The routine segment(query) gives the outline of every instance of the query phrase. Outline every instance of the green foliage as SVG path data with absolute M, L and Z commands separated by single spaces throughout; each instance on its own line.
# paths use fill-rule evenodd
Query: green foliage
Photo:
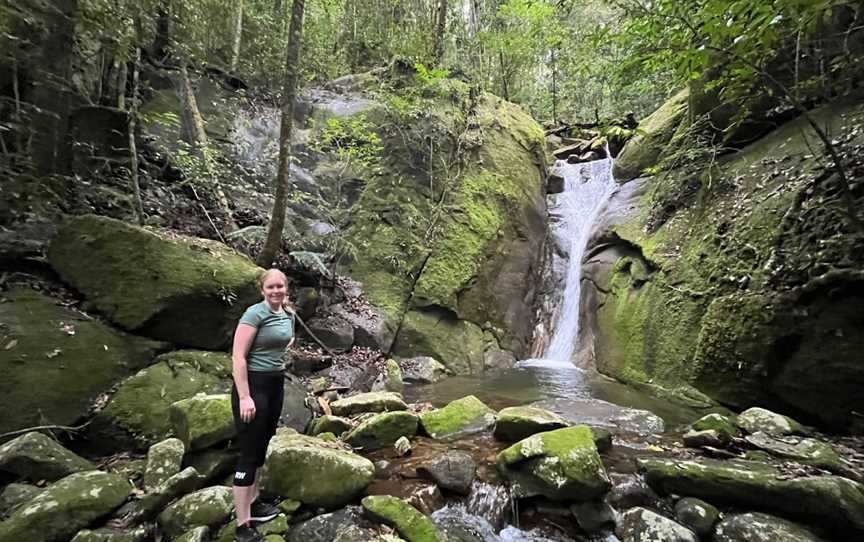
M 380 137 L 374 130 L 374 126 L 363 113 L 348 117 L 332 117 L 324 121 L 317 140 L 312 143 L 311 147 L 320 152 L 333 152 L 343 162 L 352 166 L 366 168 L 374 171 L 378 166 L 383 147 Z

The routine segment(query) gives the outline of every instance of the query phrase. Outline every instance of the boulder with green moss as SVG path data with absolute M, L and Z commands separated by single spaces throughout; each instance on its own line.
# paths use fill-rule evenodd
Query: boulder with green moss
M 781 436 L 799 433 L 802 431 L 802 427 L 798 422 L 791 418 L 759 407 L 753 407 L 742 412 L 737 419 L 737 424 L 748 433 L 754 433 L 759 432 L 773 436 Z
M 394 527 L 402 538 L 408 542 L 440 542 L 442 538 L 435 525 L 430 519 L 415 508 L 401 499 L 387 495 L 377 495 L 364 498 L 362 504 L 365 513 L 374 519 Z
M 707 431 L 712 430 L 716 432 L 722 440 L 728 441 L 737 436 L 738 432 L 735 420 L 718 413 L 712 413 L 702 417 L 691 424 L 691 429 L 695 431 Z
M 132 486 L 121 476 L 98 471 L 88 471 L 72 474 L 54 483 L 25 505 L 20 506 L 8 519 L 0 523 L 0 542 L 64 542 L 71 539 L 79 530 L 86 527 L 93 521 L 109 513 L 121 504 L 132 490 Z
M 28 502 L 38 495 L 44 489 L 33 485 L 21 483 L 9 483 L 0 493 L 0 519 L 4 518 L 12 513 L 19 506 Z
M 385 362 L 384 369 L 372 384 L 371 391 L 388 391 L 400 393 L 404 392 L 404 383 L 401 369 L 398 363 L 390 357 Z
M 146 468 L 143 479 L 144 487 L 148 489 L 152 489 L 159 485 L 172 476 L 180 472 L 185 452 L 185 446 L 182 440 L 175 438 L 171 438 L 155 444 L 148 449 Z
M 261 475 L 261 484 L 265 491 L 309 505 L 332 509 L 346 504 L 361 494 L 372 480 L 375 470 L 373 463 L 359 455 L 346 451 L 339 443 L 329 443 L 317 438 L 302 435 L 280 429 L 270 442 L 265 467 Z
M 451 440 L 471 434 L 485 431 L 491 429 L 495 423 L 495 412 L 476 397 L 471 395 L 451 402 L 442 408 L 424 412 L 420 414 L 420 423 L 424 432 L 434 439 Z
M 596 448 L 591 430 L 586 426 L 576 426 L 535 434 L 520 441 L 499 453 L 496 461 L 499 470 L 504 476 L 517 484 L 519 494 L 526 496 L 541 495 L 554 500 L 571 500 L 584 501 L 598 499 L 612 486 Z
M 224 353 L 195 351 L 177 351 L 160 356 L 154 364 L 122 382 L 108 404 L 96 417 L 91 425 L 91 440 L 106 443 L 106 447 L 119 443 L 133 445 L 140 448 L 146 447 L 167 437 L 171 431 L 169 409 L 172 403 L 192 397 L 199 393 L 212 393 L 230 388 L 231 368 L 231 358 Z
M 860 479 L 860 475 L 858 475 L 843 461 L 829 443 L 811 438 L 789 437 L 782 438 L 774 437 L 760 432 L 745 437 L 746 442 L 752 446 L 770 453 L 776 457 L 795 461 L 823 469 L 855 479 Z
M 230 395 L 225 394 L 211 395 L 202 394 L 173 403 L 169 410 L 171 424 L 175 435 L 183 442 L 188 450 L 192 451 L 205 448 L 232 438 L 236 433 L 236 429 L 233 416 Z
M 452 314 L 440 311 L 419 309 L 409 311 L 404 315 L 394 347 L 394 353 L 403 357 L 414 357 L 425 356 L 441 360 L 449 372 L 459 375 L 477 374 L 483 371 L 483 332 L 479 326 L 471 322 L 454 318 Z
M 227 345 L 239 317 L 246 308 L 259 300 L 260 294 L 256 281 L 262 271 L 247 258 L 218 242 L 179 235 L 172 232 L 142 228 L 105 217 L 87 215 L 71 218 L 60 227 L 48 250 L 49 262 L 62 278 L 85 296 L 90 303 L 113 322 L 131 331 L 184 346 L 216 350 Z
M 397 411 L 377 414 L 363 421 L 345 436 L 345 441 L 352 446 L 361 449 L 365 452 L 387 447 L 392 445 L 401 437 L 412 437 L 416 434 L 418 425 L 418 418 L 415 414 L 404 411 Z
M 0 382 L 0 433 L 46 424 L 71 425 L 87 413 L 92 403 L 119 380 L 152 363 L 153 357 L 169 345 L 122 333 L 76 311 L 58 304 L 53 298 L 29 289 L 13 288 L 3 293 L 5 302 L 0 304 L 0 320 L 3 324 L 0 334 L 0 370 L 5 376 Z
M 336 435 L 340 435 L 347 431 L 350 431 L 353 427 L 351 420 L 343 417 L 330 415 L 324 415 L 314 419 L 310 424 L 308 433 L 313 436 L 328 432 Z
M 381 412 L 403 410 L 407 410 L 407 405 L 400 394 L 395 392 L 369 392 L 367 393 L 361 393 L 334 401 L 330 405 L 333 415 L 340 416 L 349 416 L 355 414 L 367 412 Z
M 158 517 L 159 526 L 171 538 L 177 537 L 196 527 L 202 526 L 213 527 L 218 526 L 226 521 L 233 509 L 233 494 L 231 488 L 222 486 L 215 486 L 200 490 L 184 496 L 166 508 Z
M 207 542 L 209 539 L 210 528 L 206 526 L 201 526 L 190 529 L 175 540 L 175 542 Z
M 503 408 L 498 414 L 495 429 L 495 436 L 503 440 L 514 442 L 528 437 L 533 434 L 561 428 L 569 426 L 568 422 L 553 412 L 541 408 L 526 406 Z
M 790 542 L 823 542 L 823 539 L 807 529 L 793 522 L 765 514 L 764 513 L 752 513 L 735 514 L 727 516 L 718 524 L 713 538 L 713 542 L 773 542 L 777 541 Z
M 67 476 L 72 473 L 93 470 L 95 466 L 90 462 L 68 450 L 53 439 L 41 433 L 35 432 L 28 432 L 0 446 L 0 471 L 5 471 L 30 480 L 36 482 L 43 480 L 53 481 Z
M 151 489 L 140 499 L 128 502 L 119 510 L 117 515 L 132 523 L 148 521 L 154 518 L 172 501 L 183 495 L 201 488 L 206 481 L 205 477 L 201 476 L 195 468 L 190 466 L 169 478 L 159 485 Z
M 698 537 L 691 530 L 668 518 L 642 507 L 634 507 L 622 514 L 616 525 L 615 533 L 622 542 L 651 542 L 655 541 L 672 542 L 698 542 Z
M 789 478 L 770 465 L 746 461 L 725 461 L 703 460 L 695 461 L 664 459 L 642 459 L 637 462 L 651 487 L 664 494 L 672 493 L 704 499 L 713 503 L 747 508 L 774 513 L 840 533 L 864 535 L 864 486 L 849 479 L 837 476 L 809 476 L 798 478 Z
M 71 542 L 143 542 L 151 534 L 146 526 L 139 526 L 134 528 L 118 530 L 120 529 L 105 528 L 90 530 L 86 529 L 78 532 Z

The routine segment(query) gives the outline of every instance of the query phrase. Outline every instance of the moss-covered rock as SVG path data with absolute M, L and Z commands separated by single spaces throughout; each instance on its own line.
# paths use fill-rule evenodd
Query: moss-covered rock
M 426 356 L 419 356 L 411 358 L 400 358 L 398 362 L 405 382 L 422 384 L 433 383 L 445 377 L 447 373 L 446 367 L 434 358 Z
M 185 452 L 185 444 L 179 439 L 175 438 L 171 438 L 155 444 L 148 451 L 146 468 L 143 479 L 144 487 L 148 489 L 152 489 L 161 484 L 172 476 L 180 472 Z
M 385 495 L 368 496 L 361 501 L 364 511 L 373 518 L 386 524 L 395 527 L 400 536 L 408 542 L 440 542 L 442 539 L 434 523 L 414 507 L 398 498 Z
M 823 539 L 799 525 L 783 519 L 760 513 L 745 513 L 731 515 L 723 519 L 717 526 L 713 540 L 717 542 L 772 542 L 776 541 L 791 542 L 821 542 Z
M 87 526 L 94 520 L 109 513 L 124 501 L 132 489 L 131 485 L 121 476 L 97 471 L 88 471 L 69 475 L 48 487 L 28 504 L 20 507 L 5 521 L 0 523 L 0 542 L 64 542 L 71 539 L 79 530 Z
M 449 372 L 460 375 L 476 374 L 483 371 L 483 333 L 480 327 L 468 321 L 457 319 L 450 313 L 442 311 L 417 309 L 405 313 L 393 350 L 398 356 L 409 357 L 428 356 L 442 361 Z
M 206 526 L 199 526 L 187 531 L 174 541 L 177 542 L 208 542 L 210 529 Z
M 395 360 L 388 358 L 385 362 L 384 370 L 372 384 L 372 391 L 389 391 L 399 393 L 404 392 L 404 385 L 401 368 Z
M 697 542 L 698 538 L 691 530 L 679 524 L 674 521 L 642 507 L 637 507 L 628 510 L 622 515 L 615 529 L 615 533 L 622 542 L 651 542 L 655 541 L 672 542 Z
M 340 435 L 346 431 L 350 431 L 353 427 L 351 420 L 338 416 L 328 415 L 324 415 L 313 420 L 310 424 L 308 433 L 313 436 L 328 432 L 336 435 Z
M 86 296 L 89 302 L 113 322 L 129 330 L 180 345 L 214 350 L 226 346 L 238 319 L 247 306 L 258 301 L 259 295 L 256 280 L 262 271 L 247 258 L 217 242 L 138 227 L 104 217 L 88 215 L 71 218 L 59 229 L 48 250 L 49 261 L 62 278 Z
M 186 495 L 166 508 L 158 517 L 158 524 L 169 537 L 177 537 L 194 528 L 200 526 L 215 527 L 225 522 L 233 509 L 233 494 L 231 488 L 220 486 L 214 486 Z
M 533 434 L 561 428 L 569 426 L 568 422 L 551 411 L 535 407 L 522 406 L 505 408 L 498 412 L 495 430 L 495 436 L 503 440 L 514 442 L 528 437 Z
M 335 401 L 330 404 L 331 410 L 335 416 L 349 416 L 355 414 L 367 412 L 381 412 L 403 410 L 407 410 L 407 405 L 402 398 L 401 394 L 393 392 L 371 392 L 367 393 L 361 393 Z
M 788 437 L 783 439 L 772 437 L 760 432 L 746 436 L 745 440 L 752 446 L 768 452 L 776 457 L 788 459 L 827 470 L 842 475 L 846 475 L 852 472 L 850 469 L 835 451 L 830 444 L 816 439 Z M 854 473 L 849 478 L 855 478 Z
M 0 446 L 0 470 L 8 472 L 35 482 L 43 480 L 53 481 L 67 476 L 72 473 L 93 470 L 95 465 L 65 448 L 56 441 L 41 433 L 35 432 L 28 432 Z
M 270 443 L 261 483 L 266 491 L 310 505 L 333 509 L 346 504 L 361 494 L 372 480 L 375 470 L 372 462 L 358 455 L 345 451 L 338 443 L 328 443 L 319 439 L 285 431 L 280 429 Z
M 676 501 L 674 510 L 676 518 L 700 537 L 706 537 L 710 535 L 713 530 L 714 525 L 720 517 L 720 513 L 718 509 L 712 505 L 702 500 L 690 497 L 686 497 Z
M 171 424 L 174 432 L 190 451 L 202 449 L 232 438 L 236 433 L 231 404 L 231 396 L 226 394 L 210 395 L 202 394 L 173 403 L 169 410 Z
M 44 489 L 33 485 L 19 483 L 10 483 L 0 493 L 0 519 L 4 518 L 12 513 L 19 506 L 28 502 L 37 496 Z
M 181 496 L 201 488 L 207 480 L 193 467 L 187 467 L 178 473 L 172 476 L 159 485 L 149 491 L 142 498 L 126 503 L 117 514 L 131 523 L 136 523 L 148 521 L 154 518 L 171 502 Z
M 715 413 L 711 413 L 697 420 L 691 424 L 691 428 L 695 431 L 706 431 L 711 430 L 716 431 L 720 438 L 728 441 L 737 436 L 738 433 L 735 420 L 721 414 Z
M 0 368 L 5 376 L 0 382 L 0 409 L 5 413 L 0 418 L 0 433 L 46 424 L 70 425 L 86 414 L 94 400 L 118 381 L 151 363 L 155 355 L 167 345 L 121 333 L 76 311 L 59 305 L 52 298 L 32 290 L 14 288 L 2 294 L 6 302 L 0 304 L 0 338 L 3 342 L 0 352 Z
M 594 443 L 591 430 L 585 426 L 577 426 L 535 434 L 513 445 L 499 453 L 496 461 L 499 470 L 504 476 L 518 484 L 520 495 L 541 495 L 554 500 L 572 500 L 585 501 L 595 499 L 604 495 L 611 485 Z
M 737 424 L 748 433 L 754 433 L 761 432 L 768 435 L 775 436 L 781 436 L 793 434 L 801 432 L 802 428 L 800 424 L 792 418 L 762 408 L 754 407 L 741 413 L 737 419 Z
M 138 447 L 146 447 L 168 436 L 171 431 L 169 409 L 172 403 L 192 397 L 199 393 L 211 393 L 227 389 L 231 373 L 231 359 L 226 354 L 214 352 L 186 351 L 176 351 L 160 356 L 155 364 L 141 371 L 122 382 L 119 388 L 103 411 L 99 413 L 93 423 L 91 438 L 97 441 L 113 442 L 130 440 Z
M 442 408 L 424 412 L 420 414 L 420 422 L 424 432 L 434 439 L 450 440 L 474 433 L 485 431 L 492 428 L 495 422 L 495 412 L 476 397 L 471 395 L 451 402 Z
M 143 542 L 150 534 L 147 527 L 143 526 L 119 530 L 117 529 L 105 528 L 93 530 L 86 529 L 78 532 L 71 542 Z
M 360 448 L 365 452 L 387 447 L 394 444 L 401 436 L 412 437 L 416 434 L 418 425 L 418 416 L 412 413 L 403 411 L 387 412 L 375 415 L 363 421 L 345 437 L 345 441 L 355 448 Z
M 679 126 L 687 117 L 689 90 L 685 89 L 672 97 L 657 110 L 639 123 L 637 134 L 627 142 L 615 161 L 613 173 L 616 179 L 622 182 L 627 181 L 642 175 L 645 169 L 655 166 L 660 160 L 662 152 L 672 138 Z
M 656 459 L 639 460 L 639 466 L 652 487 L 661 492 L 697 497 L 716 503 L 767 511 L 840 533 L 864 533 L 864 486 L 851 480 L 836 476 L 813 476 L 789 479 L 768 464 L 740 461 L 683 461 Z

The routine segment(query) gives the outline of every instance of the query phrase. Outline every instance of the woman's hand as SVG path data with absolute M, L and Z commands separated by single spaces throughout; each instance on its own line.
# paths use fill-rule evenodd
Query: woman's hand
M 254 401 L 251 397 L 241 398 L 239 401 L 239 406 L 240 416 L 241 420 L 245 423 L 251 422 L 254 418 L 256 413 L 256 409 Z

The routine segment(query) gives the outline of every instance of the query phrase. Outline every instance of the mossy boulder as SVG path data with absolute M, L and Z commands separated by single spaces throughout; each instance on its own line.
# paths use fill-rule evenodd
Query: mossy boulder
M 698 538 L 691 530 L 679 524 L 674 521 L 645 508 L 637 507 L 628 510 L 623 513 L 615 529 L 615 533 L 622 542 L 652 542 L 656 541 L 671 542 L 697 542 Z
M 762 513 L 750 513 L 728 515 L 718 524 L 713 538 L 713 542 L 773 542 L 777 541 L 790 542 L 820 542 L 824 540 L 796 523 Z
M 169 410 L 172 403 L 192 397 L 199 393 L 212 393 L 230 388 L 231 368 L 231 358 L 224 353 L 195 351 L 177 351 L 160 356 L 153 365 L 138 372 L 121 383 L 119 388 L 107 405 L 96 417 L 92 425 L 91 439 L 109 444 L 129 442 L 136 447 L 146 447 L 169 436 L 171 429 Z
M 397 362 L 389 357 L 385 362 L 384 369 L 372 384 L 371 391 L 389 391 L 399 393 L 404 392 L 404 385 L 401 368 Z
M 339 416 L 327 415 L 323 415 L 313 420 L 310 424 L 308 433 L 313 436 L 328 432 L 336 435 L 340 435 L 346 431 L 350 431 L 353 427 L 351 420 Z
M 178 473 L 172 476 L 159 485 L 149 490 L 142 498 L 126 503 L 118 512 L 118 516 L 124 517 L 131 523 L 135 523 L 152 520 L 171 502 L 181 496 L 201 488 L 207 480 L 193 467 L 187 467 Z
M 21 483 L 9 483 L 0 493 L 0 519 L 5 518 L 21 505 L 27 503 L 37 496 L 44 489 L 33 485 Z
M 743 411 L 738 417 L 737 424 L 748 433 L 754 433 L 759 432 L 773 436 L 781 436 L 799 433 L 802 431 L 802 427 L 798 422 L 791 418 L 762 408 L 754 407 Z
M 442 408 L 424 412 L 420 414 L 420 421 L 423 431 L 432 438 L 442 440 L 452 440 L 463 436 L 488 430 L 495 425 L 495 412 L 476 397 L 471 395 L 451 402 Z
M 208 542 L 210 529 L 206 526 L 199 526 L 187 531 L 174 542 Z
M 645 169 L 655 166 L 660 160 L 664 149 L 671 140 L 679 126 L 687 117 L 689 98 L 689 89 L 681 91 L 668 100 L 657 110 L 639 123 L 637 134 L 627 142 L 614 162 L 613 173 L 616 179 L 622 182 L 628 181 L 642 175 Z
M 71 218 L 60 227 L 48 250 L 49 261 L 62 278 L 83 294 L 91 304 L 112 321 L 127 330 L 183 346 L 215 350 L 226 346 L 239 317 L 246 308 L 261 296 L 255 281 L 262 271 L 247 258 L 218 242 L 135 226 L 105 217 L 86 215 Z
M 787 459 L 820 468 L 842 475 L 850 474 L 850 479 L 856 476 L 835 451 L 829 443 L 811 438 L 799 438 L 793 437 L 777 438 L 758 432 L 745 437 L 746 442 L 756 448 L 768 452 L 776 457 Z
M 351 396 L 335 401 L 330 404 L 331 410 L 335 416 L 347 416 L 367 412 L 381 412 L 403 410 L 407 410 L 407 405 L 400 394 L 395 392 L 370 392 L 368 393 L 362 393 Z
M 138 526 L 138 527 L 120 530 L 109 528 L 104 528 L 93 530 L 86 529 L 78 532 L 71 542 L 142 542 L 148 538 L 149 532 L 148 528 L 144 526 Z
M 727 416 L 717 413 L 712 413 L 702 417 L 691 424 L 692 431 L 707 431 L 712 430 L 716 432 L 721 439 L 728 441 L 737 436 L 738 432 L 735 420 Z
M 661 459 L 643 459 L 638 461 L 640 470 L 644 473 L 651 487 L 664 494 L 672 493 L 704 499 L 711 502 L 775 513 L 840 533 L 864 533 L 864 486 L 851 480 L 837 476 L 811 476 L 789 479 L 768 464 L 743 461 L 685 461 Z
M 568 422 L 553 412 L 541 408 L 526 406 L 504 408 L 498 413 L 495 429 L 495 436 L 502 440 L 514 442 L 528 437 L 533 434 L 561 428 L 569 426 Z
M 280 429 L 270 442 L 264 471 L 261 482 L 265 491 L 309 505 L 333 509 L 346 504 L 361 494 L 372 480 L 375 470 L 372 462 L 356 454 L 346 451 L 338 443 L 329 443 L 316 438 L 302 435 Z
M 5 471 L 35 482 L 43 480 L 54 481 L 67 476 L 72 473 L 93 470 L 95 465 L 65 448 L 56 441 L 42 433 L 34 432 L 28 432 L 0 446 L 0 471 Z
M 168 536 L 172 538 L 177 537 L 196 527 L 203 526 L 212 527 L 219 526 L 227 520 L 233 508 L 233 496 L 231 488 L 222 486 L 214 486 L 186 495 L 166 508 L 158 517 L 158 524 Z
M 146 468 L 143 479 L 144 487 L 148 489 L 152 489 L 161 484 L 172 476 L 180 472 L 185 452 L 185 446 L 182 440 L 175 438 L 169 438 L 150 447 L 147 454 L 147 461 Z
M 499 471 L 507 478 L 518 484 L 520 494 L 526 496 L 541 495 L 554 500 L 570 500 L 585 501 L 599 498 L 607 492 L 611 484 L 596 448 L 591 430 L 586 426 L 576 426 L 535 434 L 513 445 L 499 453 L 496 461 Z
M 0 408 L 5 413 L 0 419 L 0 433 L 46 424 L 70 425 L 87 413 L 90 406 L 99 395 L 107 391 L 119 380 L 152 363 L 153 358 L 168 345 L 122 333 L 67 307 L 62 306 L 48 296 L 29 289 L 14 288 L 2 294 L 6 302 L 0 304 L 0 342 L 0 368 L 5 376 L 0 382 Z
M 676 518 L 695 533 L 701 537 L 706 537 L 710 535 L 713 530 L 715 523 L 720 519 L 720 513 L 718 509 L 712 505 L 702 500 L 690 497 L 686 497 L 676 501 L 674 509 Z
M 345 436 L 345 441 L 352 446 L 361 449 L 365 452 L 387 447 L 393 445 L 401 436 L 412 437 L 416 434 L 418 425 L 418 418 L 415 414 L 404 411 L 397 411 L 377 414 L 363 421 Z
M 169 410 L 171 423 L 174 433 L 184 444 L 188 450 L 193 451 L 205 448 L 232 438 L 236 434 L 236 430 L 232 411 L 231 398 L 229 394 L 207 395 L 202 394 L 173 403 Z
M 52 484 L 30 502 L 20 507 L 5 521 L 0 523 L 0 542 L 64 542 L 71 539 L 79 530 L 89 525 L 92 521 L 109 513 L 121 504 L 132 490 L 132 486 L 121 476 L 98 471 L 89 471 L 72 474 Z
M 440 360 L 450 373 L 460 375 L 476 374 L 483 371 L 483 331 L 479 326 L 469 321 L 461 320 L 446 312 L 431 310 L 418 310 L 409 310 L 404 316 L 394 347 L 394 353 L 402 357 L 413 357 L 426 356 Z
M 442 538 L 432 520 L 401 499 L 387 495 L 366 496 L 362 501 L 363 508 L 367 515 L 388 525 L 395 527 L 400 536 L 408 542 L 440 542 Z
M 447 368 L 434 358 L 426 356 L 419 356 L 410 358 L 400 358 L 398 362 L 405 382 L 422 384 L 433 383 L 447 376 Z

